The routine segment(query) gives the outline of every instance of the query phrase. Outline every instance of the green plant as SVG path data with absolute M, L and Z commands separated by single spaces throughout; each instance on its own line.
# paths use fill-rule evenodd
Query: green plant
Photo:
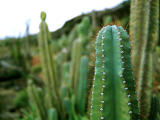
M 41 89 L 40 88 L 36 88 L 32 81 L 30 80 L 29 79 L 28 86 L 28 90 L 29 96 L 31 101 L 29 102 L 33 102 L 36 109 L 37 114 L 40 120 L 46 120 L 47 116 L 47 109 L 45 103 L 44 105 L 45 101 L 44 96 Z
M 77 95 L 76 93 L 77 97 L 77 101 L 76 99 L 77 104 L 77 108 L 80 114 L 84 115 L 85 114 L 86 100 L 87 88 L 88 72 L 88 58 L 85 56 L 84 55 L 81 59 L 79 71 L 79 75 L 78 86 Z
M 157 42 L 158 38 L 159 16 L 159 0 L 143 0 L 139 1 L 135 0 L 131 0 L 131 14 L 130 19 L 131 17 L 130 24 L 130 36 L 132 44 L 132 62 L 133 66 L 134 76 L 137 82 L 137 90 L 139 101 L 140 110 L 140 114 L 141 120 L 147 120 L 149 115 L 151 94 L 152 90 L 153 72 L 153 56 Z
M 97 37 L 96 44 L 96 62 L 94 79 L 92 91 L 91 106 L 91 112 L 90 114 L 91 120 L 107 119 L 108 120 L 129 120 L 130 118 L 134 120 L 138 120 L 138 103 L 136 97 L 134 84 L 134 80 L 132 74 L 131 64 L 130 59 L 130 49 L 129 36 L 128 36 L 126 31 L 121 27 L 113 26 L 107 26 L 103 28 L 102 28 L 99 33 Z
M 42 68 L 44 76 L 44 82 L 46 86 L 46 90 L 48 94 L 50 107 L 54 107 L 56 108 L 58 113 L 61 113 L 61 118 L 65 118 L 65 114 L 61 99 L 59 93 L 59 87 L 60 83 L 57 77 L 56 66 L 54 59 L 52 57 L 52 53 L 51 49 L 49 45 L 50 35 L 48 28 L 48 27 L 45 21 L 46 17 L 46 16 L 45 12 L 42 12 L 41 15 L 41 19 L 42 21 L 40 25 L 40 30 L 38 38 L 39 48 L 40 52 L 40 56 L 42 64 Z
M 75 91 L 76 94 L 77 88 L 78 79 L 79 73 L 79 69 L 81 54 L 82 48 L 82 44 L 80 40 L 79 39 L 75 41 L 74 42 L 72 50 L 73 52 L 72 53 L 72 57 L 71 55 L 72 59 L 71 57 L 72 61 L 70 71 L 70 76 L 71 88 L 72 90 L 70 91 Z
M 58 120 L 57 113 L 55 109 L 51 108 L 50 110 L 49 108 L 48 115 L 48 120 Z

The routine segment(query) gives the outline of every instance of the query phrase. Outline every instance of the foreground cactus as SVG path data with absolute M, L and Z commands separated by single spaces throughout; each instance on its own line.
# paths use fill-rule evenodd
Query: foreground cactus
M 134 82 L 132 74 L 130 58 L 130 49 L 129 38 L 126 31 L 121 27 L 113 26 L 108 26 L 101 29 L 97 37 L 96 44 L 96 60 L 95 73 L 92 93 L 91 114 L 90 113 L 91 120 L 98 120 L 102 119 L 109 120 L 128 120 L 131 118 L 134 120 L 138 119 L 138 105 L 136 97 L 135 92 Z
M 137 90 L 139 99 L 140 113 L 141 120 L 148 120 L 149 115 L 151 94 L 152 90 L 153 72 L 153 56 L 157 42 L 158 38 L 159 16 L 159 0 L 142 0 L 136 1 L 138 0 L 132 0 L 131 5 L 131 13 L 130 30 L 130 34 L 132 45 L 132 60 L 134 75 L 138 84 L 137 86 Z

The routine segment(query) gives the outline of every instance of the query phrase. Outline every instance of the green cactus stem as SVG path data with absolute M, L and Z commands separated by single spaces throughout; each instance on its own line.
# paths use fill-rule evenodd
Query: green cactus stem
M 80 114 L 84 115 L 85 114 L 86 102 L 87 87 L 88 73 L 88 58 L 85 56 L 84 55 L 81 59 L 79 73 L 78 88 L 77 88 L 78 90 L 76 96 L 77 94 L 77 108 Z
M 73 50 L 72 55 L 72 62 L 70 71 L 70 75 L 71 87 L 72 91 L 71 89 L 72 93 L 74 91 L 76 94 L 78 81 L 79 71 L 79 67 L 80 63 L 81 53 L 82 48 L 81 41 L 79 39 L 75 41 L 73 45 L 72 52 Z
M 96 44 L 96 60 L 95 73 L 92 91 L 91 107 L 91 111 L 90 116 L 91 120 L 98 120 L 102 119 L 109 120 L 128 120 L 131 118 L 133 118 L 131 114 L 136 115 L 138 114 L 138 105 L 135 93 L 134 81 L 132 75 L 130 60 L 130 49 L 129 38 L 126 31 L 121 27 L 113 26 L 107 26 L 103 28 L 102 28 L 99 33 L 97 37 Z
M 42 64 L 42 68 L 44 76 L 44 82 L 46 86 L 49 98 L 49 101 L 51 105 L 51 107 L 56 107 L 59 114 L 60 112 L 61 114 L 60 118 L 61 116 L 63 119 L 65 115 L 64 114 L 62 114 L 66 112 L 63 112 L 63 108 L 59 93 L 59 89 L 60 89 L 58 85 L 59 82 L 57 78 L 56 67 L 54 59 L 52 58 L 52 54 L 51 49 L 49 45 L 50 35 L 47 24 L 45 21 L 46 16 L 45 12 L 42 12 L 41 15 L 41 19 L 42 21 L 40 25 L 40 30 L 38 38 L 40 54 L 40 56 Z
M 52 108 L 50 110 L 49 108 L 48 115 L 48 120 L 58 120 L 57 113 L 56 109 Z
M 139 99 L 140 115 L 140 119 L 143 120 L 148 120 L 149 113 L 150 107 L 150 103 L 152 89 L 153 73 L 153 53 L 155 49 L 155 47 L 157 43 L 158 38 L 159 16 L 159 0 L 141 0 L 143 1 L 132 0 L 131 7 L 131 11 L 130 34 L 132 45 L 132 60 L 134 75 L 138 84 L 137 87 L 137 91 Z

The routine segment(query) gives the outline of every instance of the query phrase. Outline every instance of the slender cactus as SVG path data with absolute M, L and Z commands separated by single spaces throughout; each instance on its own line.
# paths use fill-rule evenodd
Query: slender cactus
M 59 82 L 57 78 L 56 67 L 55 63 L 52 57 L 51 49 L 48 43 L 48 42 L 50 39 L 50 34 L 48 28 L 48 27 L 45 21 L 46 15 L 43 11 L 41 14 L 41 19 L 42 21 L 40 25 L 39 39 L 38 38 L 39 45 L 40 55 L 42 63 L 42 67 L 44 75 L 44 81 L 46 85 L 47 91 L 49 95 L 48 96 L 50 97 L 49 100 L 51 107 L 56 107 L 59 114 L 60 112 L 62 115 L 60 117 L 64 118 L 65 115 L 63 113 L 66 113 L 64 112 L 63 112 L 63 108 L 59 93 L 59 89 L 58 85 Z
M 131 16 L 130 29 L 130 33 L 132 45 L 132 59 L 133 69 L 135 74 L 134 75 L 138 84 L 137 87 L 138 95 L 139 99 L 140 113 L 140 119 L 143 120 L 147 120 L 149 115 L 152 86 L 153 72 L 153 53 L 155 49 L 155 47 L 157 43 L 158 38 L 159 16 L 159 0 L 141 0 L 143 1 L 132 0 L 131 7 Z
M 126 31 L 121 27 L 112 26 L 108 26 L 101 29 L 97 37 L 96 44 L 96 63 L 94 80 L 92 93 L 91 114 L 90 113 L 91 120 L 98 120 L 102 119 L 111 120 L 128 120 L 131 118 L 130 117 L 135 120 L 132 114 L 137 116 L 136 117 L 138 120 L 138 105 L 136 97 L 135 92 L 134 82 L 131 69 L 130 56 L 130 49 L 129 38 Z
M 79 39 L 75 41 L 73 45 L 72 52 L 73 50 L 72 55 L 72 62 L 70 71 L 70 75 L 71 87 L 72 90 L 70 91 L 75 91 L 76 94 L 77 88 L 78 78 L 79 74 L 79 70 L 80 60 L 82 47 L 81 42 Z
M 85 56 L 84 55 L 81 59 L 79 73 L 78 89 L 77 87 L 78 90 L 76 96 L 77 94 L 77 108 L 80 114 L 84 115 L 85 113 L 86 101 L 87 87 L 88 71 L 88 58 Z
M 31 100 L 34 104 L 34 105 L 36 108 L 37 113 L 40 120 L 46 120 L 47 118 L 47 111 L 46 107 L 44 103 L 45 103 L 44 98 L 44 97 L 41 90 L 35 87 L 31 80 L 29 80 L 28 85 L 28 90 L 29 96 Z
M 48 115 L 48 120 L 58 120 L 57 113 L 56 109 L 52 108 L 50 110 L 49 108 Z

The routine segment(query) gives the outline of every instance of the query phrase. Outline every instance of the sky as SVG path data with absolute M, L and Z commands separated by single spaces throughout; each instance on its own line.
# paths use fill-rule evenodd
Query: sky
M 50 31 L 54 31 L 62 27 L 66 21 L 71 19 L 83 13 L 87 13 L 92 11 L 95 10 L 102 10 L 106 8 L 111 8 L 117 5 L 123 1 L 124 0 L 1 0 L 0 3 L 0 19 L 0 38 L 2 39 L 6 37 L 21 37 L 25 35 L 26 25 L 27 22 L 30 26 L 30 34 L 33 34 L 38 33 L 39 29 L 40 19 L 40 15 L 41 11 L 45 11 L 47 14 L 46 22 L 47 22 Z

